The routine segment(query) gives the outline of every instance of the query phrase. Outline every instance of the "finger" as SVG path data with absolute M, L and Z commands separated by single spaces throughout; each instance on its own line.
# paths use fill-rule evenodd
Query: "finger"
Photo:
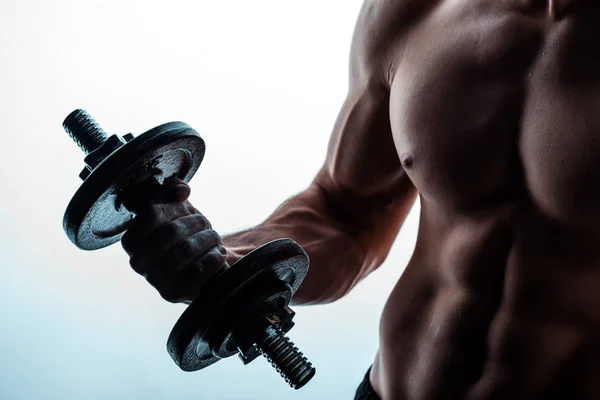
M 186 265 L 182 271 L 171 279 L 161 295 L 168 301 L 175 302 L 179 302 L 187 299 L 192 300 L 196 298 L 201 288 L 223 268 L 226 256 L 224 247 L 220 246 L 212 249 L 200 258 Z
M 153 267 L 146 272 L 147 276 L 153 275 L 157 280 L 164 278 L 168 275 L 174 276 L 183 270 L 186 265 L 203 256 L 214 248 L 222 245 L 222 238 L 213 230 L 204 230 L 188 237 L 169 248 L 160 258 L 152 263 Z
M 145 240 L 148 235 L 161 225 L 169 222 L 181 217 L 186 216 L 191 214 L 187 205 L 183 203 L 170 203 L 168 204 L 157 204 L 149 205 L 137 215 L 124 235 L 121 240 L 122 247 L 129 255 L 133 254 L 140 245 Z
M 157 288 L 165 287 L 169 287 L 175 278 L 181 274 L 190 264 L 195 263 L 197 268 L 200 268 L 208 273 L 212 273 L 214 269 L 217 270 L 225 263 L 226 257 L 221 238 L 217 233 L 211 230 L 205 230 L 189 237 L 173 246 L 158 260 L 150 264 L 152 266 L 145 271 L 144 275 L 150 284 Z
M 156 260 L 161 259 L 165 253 L 172 251 L 178 245 L 185 245 L 187 239 L 192 236 L 207 229 L 210 229 L 210 225 L 203 215 L 188 215 L 171 221 L 159 227 L 151 233 L 135 248 L 128 248 L 131 253 L 130 264 L 137 273 L 144 275 L 149 267 L 157 262 Z

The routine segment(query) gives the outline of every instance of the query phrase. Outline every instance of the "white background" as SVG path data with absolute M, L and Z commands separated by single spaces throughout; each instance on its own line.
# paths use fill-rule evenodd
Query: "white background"
M 414 245 L 419 207 L 415 206 L 386 263 L 345 298 L 329 306 L 297 308 L 297 325 L 289 334 L 319 370 L 316 377 L 303 389 L 293 392 L 262 358 L 245 367 L 234 356 L 198 373 L 184 373 L 177 369 L 165 350 L 166 337 L 184 307 L 164 302 L 146 282 L 129 268 L 127 258 L 119 244 L 96 252 L 81 252 L 68 241 L 61 226 L 64 209 L 78 186 L 83 155 L 62 130 L 62 119 L 75 108 L 86 108 L 110 133 L 139 133 L 165 122 L 179 120 L 189 123 L 203 136 L 208 146 L 205 161 L 192 183 L 192 201 L 222 234 L 260 223 L 285 199 L 306 187 L 323 161 L 328 137 L 346 92 L 349 44 L 361 0 L 249 1 L 164 1 L 0 0 L 0 126 L 1 141 L 0 274 L 0 400 L 58 399 L 351 399 L 376 351 L 379 315 L 386 298 L 404 268 Z

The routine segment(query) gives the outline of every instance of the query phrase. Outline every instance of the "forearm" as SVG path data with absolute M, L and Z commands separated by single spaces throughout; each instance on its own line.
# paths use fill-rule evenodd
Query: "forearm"
M 256 227 L 223 237 L 224 243 L 229 253 L 228 262 L 232 264 L 252 250 L 270 241 L 280 238 L 291 238 L 300 244 L 310 257 L 310 269 L 304 281 L 294 296 L 293 303 L 305 305 L 330 303 L 342 297 L 360 280 L 365 272 L 366 250 L 359 239 L 359 234 L 351 225 L 332 215 L 326 197 L 317 185 L 313 185 L 305 191 L 289 199 L 283 204 L 268 218 Z

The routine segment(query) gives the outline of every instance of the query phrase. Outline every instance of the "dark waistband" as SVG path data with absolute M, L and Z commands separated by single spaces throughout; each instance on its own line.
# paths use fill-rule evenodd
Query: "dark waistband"
M 373 388 L 370 383 L 370 379 L 369 379 L 371 368 L 369 368 L 362 382 L 358 388 L 355 396 L 354 400 L 381 400 L 375 392 Z

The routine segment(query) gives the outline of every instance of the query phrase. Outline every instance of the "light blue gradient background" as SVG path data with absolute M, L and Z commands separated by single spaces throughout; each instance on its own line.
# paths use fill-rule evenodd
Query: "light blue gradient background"
M 158 1 L 4 0 L 0 1 L 0 132 L 2 136 L 0 232 L 0 400 L 143 399 L 351 399 L 373 358 L 377 345 L 379 316 L 387 296 L 400 275 L 414 246 L 419 207 L 414 207 L 386 263 L 343 300 L 323 307 L 297 307 L 297 324 L 290 335 L 317 367 L 317 376 L 303 389 L 293 392 L 263 359 L 244 367 L 235 356 L 197 373 L 181 373 L 165 351 L 165 340 L 184 306 L 165 303 L 152 288 L 129 268 L 127 256 L 118 245 L 96 252 L 81 252 L 68 241 L 61 227 L 63 211 L 80 182 L 77 176 L 82 166 L 82 155 L 61 128 L 62 119 L 74 108 L 87 108 L 110 132 L 139 133 L 167 121 L 182 120 L 196 128 L 207 141 L 207 154 L 201 170 L 192 181 L 192 201 L 222 234 L 260 223 L 287 197 L 305 188 L 323 161 L 329 135 L 347 89 L 348 51 L 361 0 L 249 1 Z

